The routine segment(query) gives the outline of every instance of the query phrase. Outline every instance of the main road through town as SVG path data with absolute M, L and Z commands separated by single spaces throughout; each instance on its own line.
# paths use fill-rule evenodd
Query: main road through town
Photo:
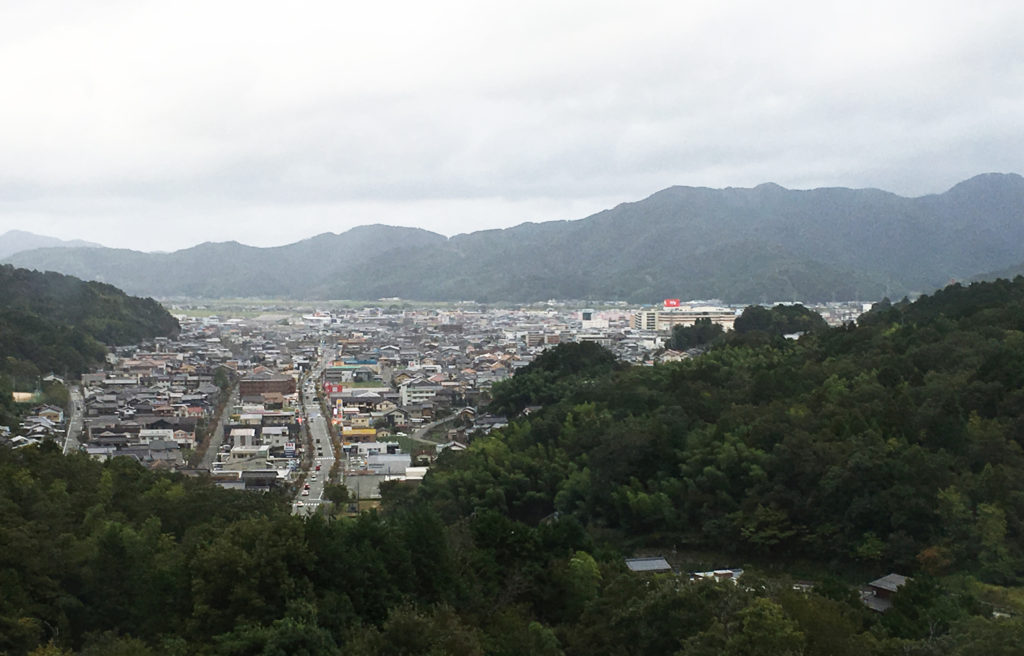
M 303 382 L 302 398 L 303 398 L 302 410 L 310 440 L 308 447 L 313 451 L 313 467 L 305 473 L 305 483 L 298 492 L 293 503 L 293 513 L 302 515 L 313 514 L 323 502 L 324 488 L 330 482 L 329 477 L 335 461 L 335 454 L 327 423 L 329 418 L 322 416 L 316 394 L 317 382 L 319 378 L 319 371 L 315 370 Z M 327 361 L 326 353 L 321 362 L 321 368 Z

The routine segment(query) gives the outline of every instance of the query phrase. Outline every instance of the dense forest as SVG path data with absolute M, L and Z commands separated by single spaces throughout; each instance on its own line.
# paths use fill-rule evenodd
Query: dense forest
M 602 353 L 588 355 L 591 364 L 566 367 L 546 354 L 495 392 L 495 406 L 510 414 L 537 401 L 548 404 L 544 413 L 513 424 L 499 440 L 490 440 L 461 455 L 457 467 L 437 469 L 422 490 L 460 512 L 489 506 L 528 522 L 558 510 L 629 544 L 677 544 L 747 553 L 801 555 L 911 570 L 926 566 L 936 573 L 967 570 L 994 583 L 1019 584 L 1024 573 L 1024 279 L 946 288 L 913 304 L 882 305 L 863 317 L 859 326 L 811 332 L 797 342 L 775 333 L 749 329 L 745 320 L 706 354 L 679 366 L 620 369 Z
M 823 318 L 815 312 L 800 304 L 783 305 L 779 304 L 772 308 L 767 308 L 760 306 L 748 306 L 737 319 L 734 326 L 734 334 L 727 338 L 733 342 L 738 340 L 749 343 L 749 338 L 743 337 L 749 333 L 754 334 L 755 339 L 767 336 L 784 336 L 799 337 L 803 334 L 826 329 L 827 325 Z M 725 330 L 721 325 L 713 323 L 709 318 L 698 318 L 693 325 L 675 325 L 670 336 L 665 345 L 667 349 L 687 350 L 697 347 L 702 347 L 716 341 L 722 342 L 726 341 Z
M 775 307 L 743 331 L 714 337 L 706 354 L 679 364 L 630 369 L 594 344 L 567 344 L 548 351 L 495 390 L 495 409 L 515 414 L 526 406 L 544 405 L 460 452 L 445 452 L 418 488 L 387 484 L 382 510 L 351 519 L 319 515 L 305 520 L 289 515 L 286 495 L 254 495 L 217 489 L 206 480 L 149 472 L 122 458 L 103 464 L 45 447 L 0 452 L 0 652 L 12 654 L 534 654 L 599 655 L 668 654 L 1019 654 L 1024 643 L 1024 473 L 1024 279 L 946 288 L 914 303 L 882 303 L 853 327 L 814 327 L 798 340 L 785 339 L 789 318 Z M 868 611 L 853 587 L 895 570 L 911 577 L 885 615 Z M 632 574 L 622 558 L 634 554 L 665 554 L 685 573 L 681 576 Z M 687 581 L 686 570 L 739 565 L 746 570 L 738 585 Z M 814 589 L 793 589 L 794 578 L 809 579 Z

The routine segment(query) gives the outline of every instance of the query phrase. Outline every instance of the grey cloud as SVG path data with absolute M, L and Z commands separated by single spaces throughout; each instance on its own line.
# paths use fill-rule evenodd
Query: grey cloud
M 19 98 L 0 111 L 0 228 L 50 226 L 66 236 L 93 239 L 103 229 L 125 243 L 147 248 L 150 237 L 183 245 L 214 237 L 266 244 L 376 220 L 423 226 L 446 233 L 568 216 L 643 197 L 668 185 L 751 186 L 769 180 L 788 186 L 875 186 L 911 195 L 937 192 L 983 170 L 1021 171 L 1019 117 L 1024 106 L 1023 47 L 1014 32 L 1024 14 L 1015 3 L 993 3 L 980 12 L 960 3 L 660 3 L 510 3 L 484 8 L 475 3 L 443 2 L 428 9 L 416 2 L 344 11 L 331 3 L 310 3 L 291 16 L 259 3 L 217 9 L 199 23 L 189 14 L 201 6 L 127 3 L 98 15 L 80 10 L 55 29 L 44 12 L 0 11 L 2 82 Z

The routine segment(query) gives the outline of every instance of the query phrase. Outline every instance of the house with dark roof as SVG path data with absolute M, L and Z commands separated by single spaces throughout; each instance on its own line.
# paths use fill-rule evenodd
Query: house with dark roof
M 291 375 L 277 374 L 265 371 L 258 373 L 254 373 L 244 377 L 239 381 L 238 390 L 240 396 L 256 396 L 268 392 L 275 392 L 285 395 L 294 394 L 296 390 L 295 385 L 295 380 Z
M 885 612 L 891 608 L 896 591 L 910 580 L 907 576 L 891 573 L 869 583 L 866 589 L 861 591 L 861 601 L 869 608 L 877 612 Z

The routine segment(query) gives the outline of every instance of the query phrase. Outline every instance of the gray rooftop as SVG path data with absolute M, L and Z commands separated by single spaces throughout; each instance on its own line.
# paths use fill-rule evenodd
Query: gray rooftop
M 626 559 L 625 563 L 630 570 L 636 572 L 669 572 L 673 569 L 664 557 L 649 557 L 647 558 L 636 558 Z
M 892 573 L 884 577 L 877 579 L 868 584 L 870 587 L 893 592 L 906 583 L 907 577 L 894 573 Z

